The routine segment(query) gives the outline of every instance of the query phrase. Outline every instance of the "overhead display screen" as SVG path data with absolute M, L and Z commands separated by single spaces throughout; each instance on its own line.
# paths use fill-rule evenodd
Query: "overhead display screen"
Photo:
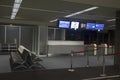
M 58 25 L 60 29 L 61 28 L 69 28 L 70 26 L 70 21 L 60 20 L 58 24 L 60 25 Z
M 104 28 L 104 24 L 96 24 L 96 25 L 95 29 L 98 30 L 103 30 Z
M 86 25 L 86 29 L 95 29 L 96 25 L 95 23 L 87 23 Z
M 75 30 L 79 28 L 79 22 L 72 21 L 71 24 L 70 28 L 72 29 L 76 29 Z

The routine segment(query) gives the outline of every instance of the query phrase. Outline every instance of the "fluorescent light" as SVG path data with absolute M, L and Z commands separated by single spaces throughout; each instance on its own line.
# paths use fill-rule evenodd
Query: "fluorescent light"
M 67 17 L 66 18 L 74 16 L 80 14 L 90 11 L 94 10 L 100 7 L 93 6 L 95 7 L 91 7 L 84 10 L 73 13 L 65 16 L 63 17 Z M 59 19 L 54 19 L 56 20 L 52 20 L 49 22 L 54 22 L 58 20 Z
M 80 11 L 67 15 L 64 17 L 68 17 L 66 18 L 70 17 L 80 14 L 93 10 L 97 9 L 99 7 L 90 7 L 90 8 Z
M 12 15 L 16 16 L 16 13 L 12 13 Z
M 15 15 L 13 15 L 12 14 L 11 19 L 15 19 Z
M 20 4 L 14 4 L 13 8 L 14 8 L 18 9 L 20 6 Z
M 23 1 L 21 0 L 15 0 L 15 3 L 21 3 Z
M 14 3 L 11 15 L 11 19 L 15 19 L 15 17 L 20 7 L 22 0 L 15 0 Z
M 51 23 L 54 22 L 55 22 L 59 19 L 55 19 L 50 21 Z
M 111 19 L 107 20 L 108 22 L 115 21 L 117 20 L 115 19 Z
M 18 9 L 14 8 L 13 9 L 13 13 L 17 13 L 18 11 Z

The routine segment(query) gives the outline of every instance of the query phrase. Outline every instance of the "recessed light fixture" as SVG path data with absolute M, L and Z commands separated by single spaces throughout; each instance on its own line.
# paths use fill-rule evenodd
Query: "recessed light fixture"
M 65 16 L 63 17 L 68 17 L 66 18 L 70 17 L 84 13 L 90 11 L 97 9 L 99 7 L 94 6 L 94 7 L 87 8 L 87 9 L 76 12 Z
M 107 21 L 107 22 L 116 21 L 116 19 L 110 19 L 108 20 Z
M 54 22 L 55 22 L 59 19 L 55 19 L 50 21 L 51 23 Z
M 11 19 L 15 19 L 15 17 L 19 9 L 22 2 L 22 0 L 15 0 L 14 3 L 11 15 Z
M 15 14 L 17 13 L 12 13 L 13 16 L 17 15 Z
M 14 4 L 13 8 L 18 9 L 20 7 L 20 3 L 18 4 L 19 3 L 14 3 Z
M 70 14 L 63 17 L 67 17 L 66 18 L 74 16 L 80 14 L 90 11 L 94 10 L 100 7 L 95 6 L 93 7 L 91 7 L 84 10 L 73 13 Z M 56 18 L 55 20 L 51 20 L 50 22 L 54 22 L 58 20 Z
M 13 8 L 12 12 L 15 13 L 19 12 L 18 11 L 18 9 L 14 8 Z
M 11 15 L 11 19 L 15 19 L 15 15 Z
M 23 1 L 21 0 L 15 0 L 15 3 L 21 3 Z

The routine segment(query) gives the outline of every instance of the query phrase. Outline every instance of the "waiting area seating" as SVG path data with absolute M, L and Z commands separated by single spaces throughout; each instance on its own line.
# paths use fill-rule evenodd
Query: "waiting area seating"
M 14 71 L 18 70 L 16 71 L 21 70 L 19 71 L 24 70 L 28 70 L 41 69 L 45 69 L 40 63 L 40 61 L 43 61 L 29 50 L 23 46 L 21 45 L 19 46 L 17 51 L 14 51 L 10 52 L 10 63 L 12 71 Z

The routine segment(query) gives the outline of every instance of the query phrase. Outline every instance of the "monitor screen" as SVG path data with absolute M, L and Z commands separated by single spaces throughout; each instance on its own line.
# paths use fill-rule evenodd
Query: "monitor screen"
M 79 28 L 79 22 L 73 21 L 72 20 L 70 28 L 72 29 L 76 29 L 75 30 Z
M 87 23 L 86 28 L 87 29 L 95 29 L 96 24 L 94 23 Z
M 95 29 L 98 30 L 103 30 L 104 28 L 104 24 L 96 24 L 96 25 Z
M 70 21 L 61 20 L 58 22 L 59 26 L 58 24 L 59 28 L 69 28 L 70 26 Z

